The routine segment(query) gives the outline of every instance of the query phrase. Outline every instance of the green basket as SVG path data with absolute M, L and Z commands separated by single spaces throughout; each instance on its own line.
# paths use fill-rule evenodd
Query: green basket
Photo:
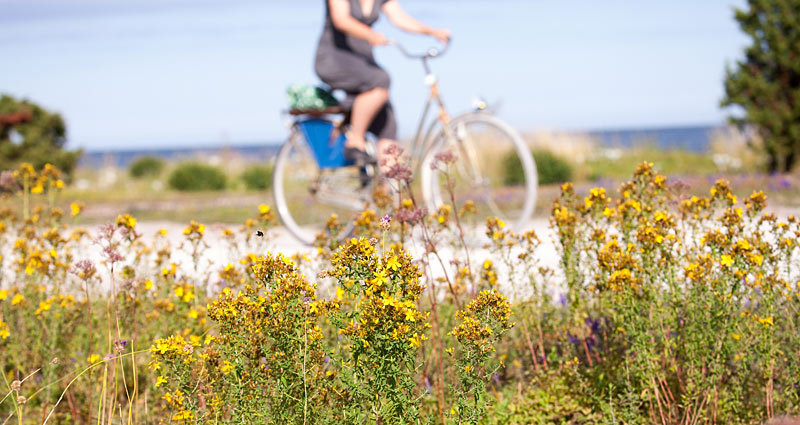
M 293 85 L 287 88 L 287 97 L 291 108 L 298 110 L 322 110 L 328 107 L 340 105 L 338 101 L 330 91 L 324 88 L 307 85 Z

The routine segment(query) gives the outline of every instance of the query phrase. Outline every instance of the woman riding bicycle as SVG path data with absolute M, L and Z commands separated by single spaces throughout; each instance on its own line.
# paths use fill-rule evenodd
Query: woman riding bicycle
M 405 13 L 397 0 L 326 0 L 326 21 L 316 54 L 315 70 L 321 80 L 334 89 L 341 89 L 348 95 L 343 108 L 351 110 L 351 126 L 345 146 L 345 157 L 359 165 L 374 164 L 376 160 L 365 152 L 365 136 L 368 131 L 379 138 L 378 153 L 382 152 L 396 137 L 397 128 L 394 111 L 389 100 L 390 77 L 376 62 L 371 48 L 389 43 L 384 35 L 375 31 L 370 27 L 378 20 L 381 10 L 396 27 L 411 33 L 430 35 L 445 43 L 449 41 L 450 31 L 428 27 Z

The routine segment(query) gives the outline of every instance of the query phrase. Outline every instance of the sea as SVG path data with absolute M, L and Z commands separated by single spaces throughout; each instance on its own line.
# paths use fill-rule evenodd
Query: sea
M 195 158 L 205 158 L 213 156 L 234 156 L 246 159 L 251 162 L 267 162 L 276 156 L 280 146 L 280 142 L 265 140 L 236 144 L 216 145 L 209 143 L 195 145 L 200 147 L 189 147 L 107 150 L 90 150 L 85 152 L 80 161 L 81 166 L 95 168 L 107 166 L 125 167 L 138 158 L 144 156 L 154 156 L 170 161 L 177 161 Z M 592 138 L 598 146 L 612 148 L 629 148 L 639 146 L 655 147 L 666 150 L 677 149 L 695 152 L 709 152 L 712 136 L 726 133 L 732 131 L 724 125 L 696 125 L 690 126 L 590 130 L 575 133 Z

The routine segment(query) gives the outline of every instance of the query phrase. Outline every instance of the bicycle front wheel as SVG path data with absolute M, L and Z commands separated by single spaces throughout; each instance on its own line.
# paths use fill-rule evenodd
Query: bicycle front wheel
M 273 177 L 273 190 L 276 208 L 284 226 L 302 243 L 310 245 L 314 243 L 317 235 L 326 230 L 326 223 L 334 213 L 339 223 L 345 227 L 338 237 L 346 237 L 351 231 L 354 218 L 369 201 L 373 179 L 364 180 L 358 167 L 343 167 L 331 169 L 320 169 L 312 151 L 299 131 L 293 131 L 291 137 L 281 148 L 276 159 Z
M 423 159 L 420 172 L 423 192 L 428 208 L 434 211 L 442 205 L 451 203 L 451 197 L 459 204 L 472 200 L 481 216 L 496 216 L 508 223 L 513 231 L 521 231 L 528 225 L 534 211 L 538 186 L 536 166 L 531 151 L 518 132 L 500 119 L 484 113 L 471 113 L 454 118 L 448 127 L 441 129 L 433 138 L 429 150 Z M 448 166 L 442 162 L 443 156 L 436 157 L 443 152 L 450 152 L 455 158 Z

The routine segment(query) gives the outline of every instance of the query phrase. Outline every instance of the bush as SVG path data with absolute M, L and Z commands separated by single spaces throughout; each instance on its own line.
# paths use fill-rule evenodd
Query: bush
M 568 181 L 572 178 L 573 170 L 569 162 L 562 158 L 547 150 L 537 149 L 532 152 L 536 165 L 538 177 L 538 183 L 543 184 L 562 183 Z M 524 179 L 522 165 L 515 151 L 505 155 L 504 162 L 505 175 L 504 180 L 504 184 L 522 184 Z
M 264 190 L 270 187 L 272 178 L 273 171 L 272 167 L 264 165 L 255 165 L 247 168 L 240 176 L 241 181 L 243 182 L 248 190 Z
M 165 164 L 162 159 L 152 156 L 144 156 L 135 160 L 129 167 L 129 174 L 135 178 L 140 178 L 148 176 L 153 177 L 160 175 L 163 170 Z
M 71 176 L 78 160 L 82 154 L 82 150 L 68 150 L 64 148 L 67 141 L 67 129 L 66 124 L 60 114 L 48 110 L 25 99 L 19 99 L 0 93 L 0 170 L 8 170 L 16 168 L 25 163 L 29 163 L 36 169 L 41 169 L 47 164 L 51 164 L 63 172 L 68 180 Z
M 226 186 L 227 178 L 223 171 L 216 167 L 197 163 L 190 162 L 181 164 L 170 174 L 168 182 L 170 187 L 175 190 L 184 191 L 219 190 L 223 190 Z

